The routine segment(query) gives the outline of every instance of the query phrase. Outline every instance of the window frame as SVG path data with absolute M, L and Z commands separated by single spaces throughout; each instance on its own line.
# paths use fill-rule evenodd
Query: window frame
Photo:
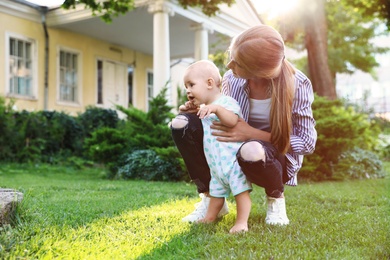
M 76 49 L 71 48 L 63 46 L 59 46 L 57 49 L 57 77 L 56 96 L 57 104 L 61 105 L 72 106 L 81 107 L 83 102 L 82 89 L 83 89 L 82 81 L 83 83 L 82 76 L 82 52 Z M 72 101 L 68 100 L 61 100 L 60 90 L 61 86 L 61 52 L 69 53 L 78 55 L 77 56 L 77 88 L 76 92 L 77 96 L 76 100 Z
M 154 73 L 152 69 L 146 69 L 146 95 L 145 93 L 146 101 L 146 111 L 149 111 L 150 107 L 149 103 L 154 97 Z M 152 85 L 149 84 L 149 74 L 151 74 L 153 80 Z M 149 94 L 149 90 L 151 87 L 152 92 L 152 96 L 150 98 Z
M 38 44 L 37 40 L 23 35 L 11 32 L 6 32 L 5 37 L 5 89 L 6 97 L 17 98 L 17 99 L 38 100 L 38 73 L 37 69 L 38 61 L 38 53 L 37 55 Z M 32 76 L 31 82 L 31 86 L 30 95 L 27 95 L 15 93 L 11 93 L 10 79 L 11 75 L 10 70 L 10 62 L 11 58 L 10 51 L 11 50 L 10 41 L 12 38 L 21 41 L 27 42 L 31 44 L 31 78 Z

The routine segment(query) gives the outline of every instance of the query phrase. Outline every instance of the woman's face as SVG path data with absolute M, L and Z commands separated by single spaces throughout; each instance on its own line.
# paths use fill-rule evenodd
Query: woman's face
M 248 79 L 253 77 L 253 75 L 244 68 L 241 64 L 242 63 L 237 62 L 234 57 L 234 54 L 231 50 L 228 54 L 228 62 L 226 66 L 230 69 L 232 70 L 234 76 L 239 78 Z

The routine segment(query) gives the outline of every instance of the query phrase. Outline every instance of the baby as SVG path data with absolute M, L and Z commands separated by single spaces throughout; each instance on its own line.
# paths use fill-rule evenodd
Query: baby
M 248 230 L 248 220 L 251 207 L 251 202 L 249 193 L 252 189 L 251 185 L 246 179 L 236 159 L 236 154 L 242 143 L 240 142 L 220 142 L 212 135 L 210 127 L 213 121 L 219 121 L 227 127 L 232 127 L 236 125 L 241 114 L 240 107 L 236 100 L 228 96 L 223 95 L 220 90 L 221 82 L 221 77 L 218 69 L 215 64 L 207 60 L 201 60 L 190 65 L 186 70 L 184 76 L 184 83 L 188 99 L 183 108 L 188 111 L 198 109 L 197 114 L 202 122 L 204 133 L 203 144 L 204 142 L 204 151 L 210 170 L 211 178 L 209 190 L 210 202 L 206 216 L 202 219 L 198 220 L 198 223 L 210 223 L 215 221 L 225 201 L 231 192 L 235 197 L 237 209 L 237 216 L 235 224 L 230 230 L 230 233 L 245 232 Z

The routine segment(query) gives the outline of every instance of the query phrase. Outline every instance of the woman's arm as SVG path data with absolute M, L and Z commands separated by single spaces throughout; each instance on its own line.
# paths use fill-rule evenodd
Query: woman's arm
M 272 136 L 268 132 L 251 127 L 250 125 L 241 118 L 239 118 L 238 123 L 233 127 L 228 127 L 224 125 L 220 122 L 213 122 L 213 125 L 211 125 L 211 129 L 216 130 L 221 130 L 219 131 L 213 131 L 211 135 L 217 136 L 217 141 L 228 142 L 242 142 L 247 141 L 252 139 L 261 140 L 265 141 L 270 142 L 270 137 Z
M 292 117 L 293 125 L 293 132 L 291 135 L 290 143 L 292 152 L 301 155 L 313 153 L 314 151 L 317 138 L 317 133 L 315 129 L 315 120 L 313 117 L 311 105 L 314 100 L 314 96 L 312 86 L 310 81 L 306 77 L 306 79 L 300 81 L 296 89 L 295 97 L 293 105 L 293 113 Z M 297 77 L 304 77 L 303 74 L 298 74 Z

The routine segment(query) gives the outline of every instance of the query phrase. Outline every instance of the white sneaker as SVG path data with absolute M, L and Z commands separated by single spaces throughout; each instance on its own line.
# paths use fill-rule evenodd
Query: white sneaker
M 285 198 L 278 198 L 268 197 L 267 195 L 267 200 L 268 206 L 267 215 L 265 220 L 266 224 L 275 225 L 287 225 L 289 224 L 289 220 L 286 213 Z
M 202 198 L 201 202 L 195 204 L 195 210 L 191 213 L 182 219 L 183 222 L 195 222 L 205 217 L 207 212 L 208 207 L 210 202 L 210 198 L 201 193 L 201 194 L 198 195 Z M 227 206 L 226 199 L 222 208 L 218 214 L 218 218 L 222 217 L 227 214 L 229 213 L 228 204 Z

